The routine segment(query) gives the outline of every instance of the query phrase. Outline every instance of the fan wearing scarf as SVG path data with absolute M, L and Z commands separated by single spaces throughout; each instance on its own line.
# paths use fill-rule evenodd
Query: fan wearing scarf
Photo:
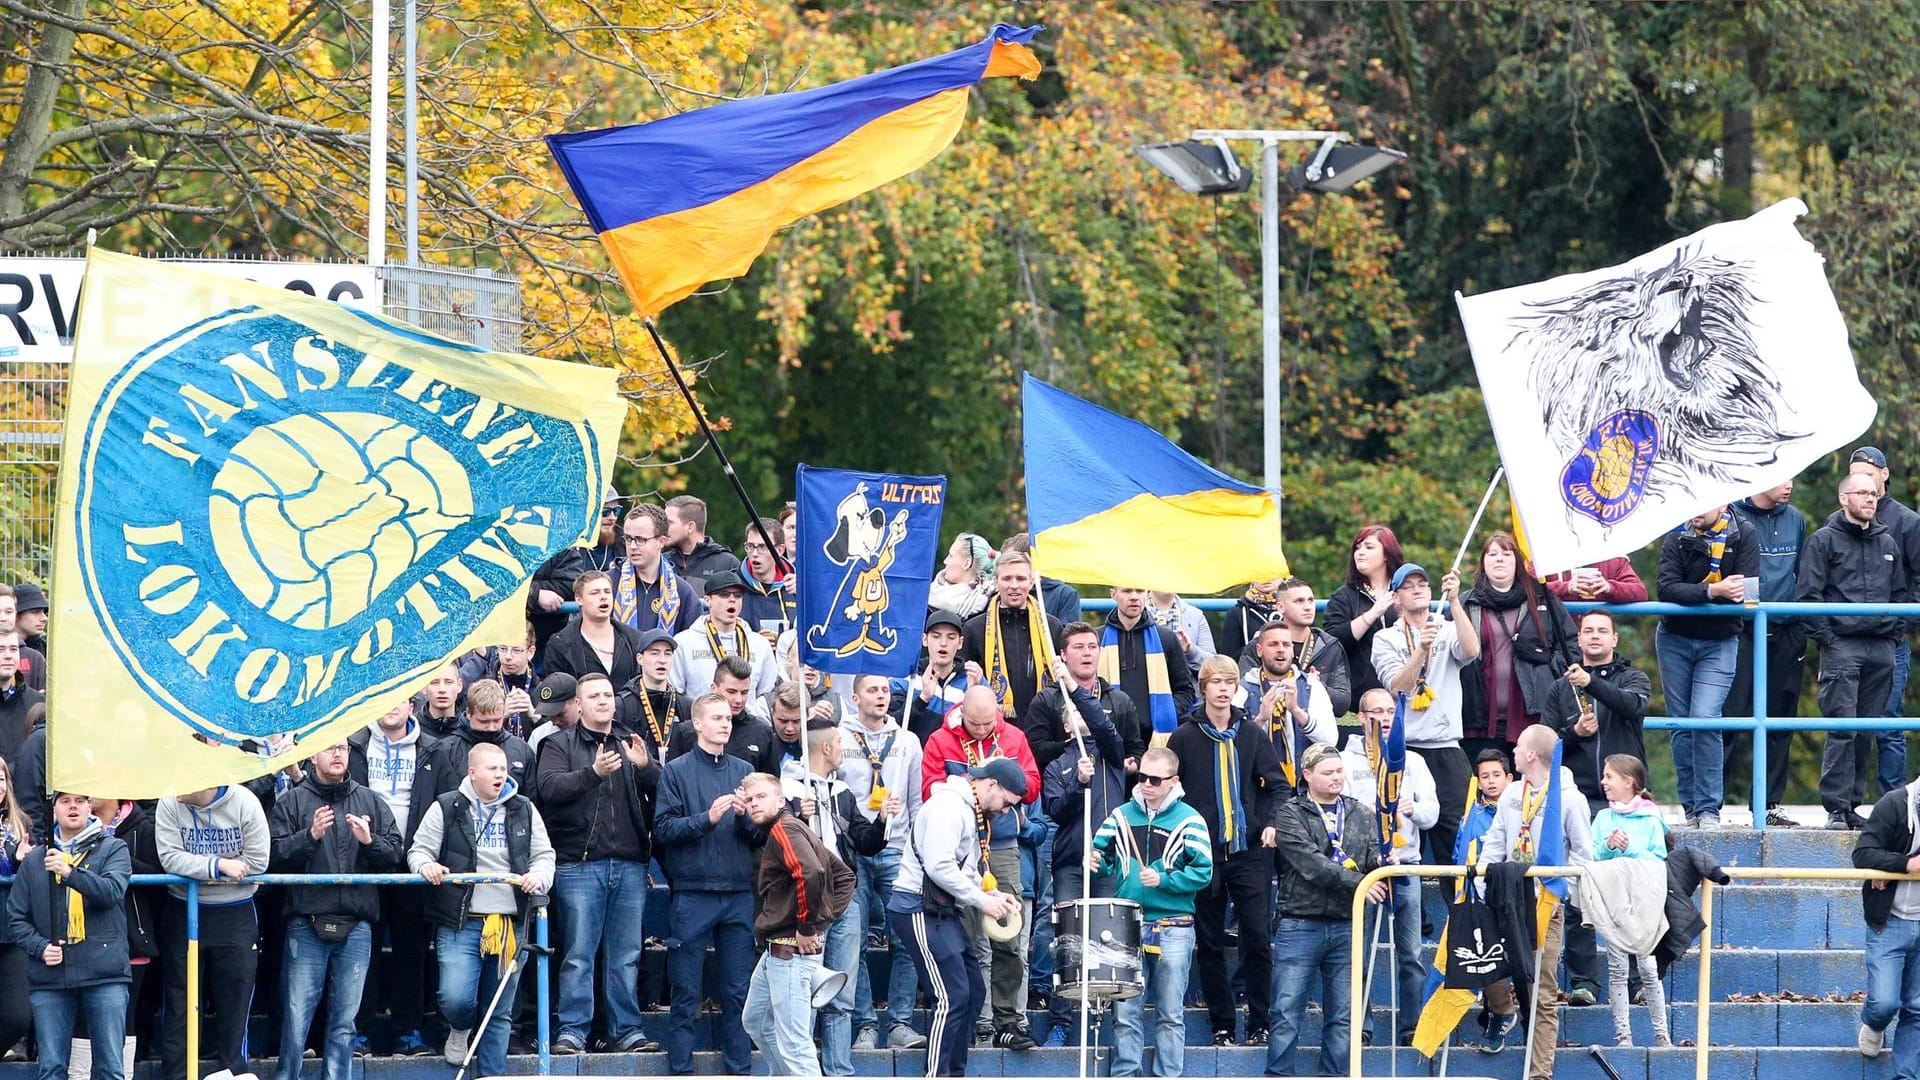
M 1177 632 L 1154 621 L 1147 612 L 1148 590 L 1119 586 L 1110 591 L 1116 605 L 1102 632 L 1098 676 L 1122 688 L 1133 702 L 1143 703 L 1151 726 L 1150 745 L 1164 745 L 1179 721 L 1195 704 L 1195 692 L 1183 645 Z
M 93 1046 L 94 1076 L 100 1080 L 126 1080 L 123 1046 L 131 972 L 124 900 L 133 870 L 127 844 L 105 832 L 86 795 L 62 792 L 53 800 L 53 834 L 50 843 L 31 850 L 16 872 L 7 903 L 6 940 L 26 954 L 28 987 L 40 1053 L 39 1072 L 47 1076 L 66 1077 L 70 1045 L 78 1018 L 84 1014 Z
M 428 890 L 427 918 L 436 928 L 436 948 L 439 959 L 439 1010 L 451 1027 L 448 1052 L 464 1056 L 471 1039 L 478 1043 L 472 1057 L 474 1075 L 491 1076 L 503 1074 L 520 970 L 519 942 L 526 940 L 526 917 L 532 903 L 544 904 L 557 860 L 541 816 L 511 778 L 505 753 L 492 743 L 478 743 L 467 754 L 467 775 L 458 790 L 441 795 L 425 812 L 407 854 L 409 868 L 437 887 L 451 874 L 474 873 L 518 876 L 518 885 L 504 883 L 438 887 Z M 484 1032 L 473 1031 L 502 981 L 498 1007 Z
M 1274 860 L 1272 816 L 1276 800 L 1291 796 L 1266 725 L 1232 704 L 1240 680 L 1236 661 L 1218 654 L 1204 662 L 1199 673 L 1201 704 L 1183 720 L 1166 744 L 1176 755 L 1188 803 L 1203 817 L 1213 844 L 1211 885 L 1195 898 L 1195 929 L 1201 985 L 1208 1007 L 1214 1046 L 1232 1045 L 1236 1037 L 1236 1016 L 1226 960 L 1226 913 L 1230 900 L 1238 921 L 1240 961 L 1249 1005 L 1247 1045 L 1264 1045 L 1271 997 L 1271 894 Z
M 1321 983 L 1323 1024 L 1318 1075 L 1338 1075 L 1345 1069 L 1350 1037 L 1351 912 L 1354 894 L 1364 876 L 1379 866 L 1380 848 L 1374 813 L 1345 793 L 1345 768 L 1339 749 L 1316 743 L 1302 755 L 1306 792 L 1282 803 L 1274 814 L 1279 866 L 1279 917 L 1274 927 L 1272 947 L 1279 959 L 1274 975 L 1271 1033 L 1265 1071 L 1268 1076 L 1294 1075 L 1294 1054 L 1305 1015 L 1308 988 L 1317 974 Z M 1389 897 L 1387 882 L 1375 882 L 1366 894 L 1373 903 L 1384 903 Z
M 1739 604 L 1758 586 L 1759 549 L 1756 535 L 1728 513 L 1727 506 L 1718 506 L 1698 515 L 1662 542 L 1656 582 L 1660 601 L 1684 605 Z M 1668 716 L 1715 718 L 1722 716 L 1737 666 L 1738 637 L 1745 621 L 1737 616 L 1663 616 L 1656 634 L 1655 647 Z M 1724 735 L 1720 731 L 1676 730 L 1671 737 L 1679 803 L 1689 827 L 1717 828 L 1724 792 Z
M 655 505 L 639 504 L 629 512 L 622 527 L 625 556 L 615 572 L 613 618 L 638 631 L 659 629 L 673 635 L 691 627 L 702 611 L 699 597 L 692 585 L 675 571 L 671 560 L 662 556 L 668 526 L 665 511 Z
M 1265 721 L 1285 776 L 1289 795 L 1303 788 L 1300 760 L 1305 750 L 1312 744 L 1337 744 L 1338 733 L 1331 697 L 1316 671 L 1301 668 L 1295 661 L 1297 656 L 1287 622 L 1277 618 L 1260 629 L 1255 636 L 1257 667 L 1246 675 L 1236 694 L 1234 705 Z
M 1005 551 L 995 565 L 995 594 L 984 612 L 967 620 L 964 630 L 965 648 L 964 659 L 978 664 L 1007 716 L 1024 716 L 1031 701 L 1046 684 L 1060 640 L 1061 622 L 1046 613 L 1033 596 L 1035 581 L 1031 561 L 1025 552 Z

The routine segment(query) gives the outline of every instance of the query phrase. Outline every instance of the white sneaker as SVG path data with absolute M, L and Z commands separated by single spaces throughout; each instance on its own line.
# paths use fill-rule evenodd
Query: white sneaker
M 256 1074 L 249 1072 L 232 1075 L 234 1080 L 258 1080 Z
M 451 1029 L 445 1045 L 443 1057 L 448 1064 L 459 1066 L 465 1063 L 469 1047 L 470 1029 Z M 214 1080 L 210 1077 L 206 1080 Z
M 234 1074 L 228 1069 L 223 1068 L 212 1073 L 204 1075 L 202 1080 L 235 1080 Z
M 1885 1030 L 1876 1031 L 1863 1023 L 1860 1026 L 1857 1041 L 1857 1048 L 1862 1056 L 1870 1059 L 1875 1058 L 1885 1053 Z

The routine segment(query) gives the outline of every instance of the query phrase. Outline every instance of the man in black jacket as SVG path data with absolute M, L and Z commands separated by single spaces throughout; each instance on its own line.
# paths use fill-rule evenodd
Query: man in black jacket
M 102 1080 L 125 1080 L 127 1073 L 122 1051 L 130 981 L 128 939 L 123 901 L 131 878 L 131 856 L 125 843 L 105 833 L 87 796 L 61 792 L 53 800 L 54 833 L 48 844 L 32 849 L 19 867 L 7 900 L 4 940 L 27 955 L 27 988 L 33 1003 L 41 1077 L 66 1077 L 70 1044 L 78 1017 L 84 1012 L 93 1047 L 94 1076 Z
M 690 718 L 690 700 L 671 686 L 669 676 L 677 644 L 672 634 L 658 628 L 641 632 L 639 639 L 639 674 L 617 692 L 616 721 L 627 729 L 640 735 L 657 762 L 670 745 L 674 725 Z
M 468 773 L 467 759 L 472 748 L 483 743 L 501 748 L 507 760 L 510 779 L 523 790 L 532 790 L 537 757 L 525 741 L 505 731 L 505 690 L 494 680 L 478 680 L 467 688 L 468 710 L 465 722 L 446 737 L 437 741 L 420 767 L 428 773 L 427 780 L 415 783 L 412 798 L 419 801 L 421 808 L 413 817 L 412 829 L 416 832 L 427 807 L 441 796 L 458 789 Z
M 371 963 L 362 1004 L 362 1027 L 380 1010 L 389 1013 L 393 1035 L 392 1052 L 401 1056 L 421 1056 L 433 1053 L 422 1037 L 427 988 L 428 938 L 418 930 L 424 915 L 424 891 L 413 885 L 379 885 L 379 916 L 372 929 Z M 421 768 L 429 761 L 438 740 L 424 730 L 414 717 L 408 702 L 402 701 L 368 726 L 348 737 L 350 778 L 382 798 L 402 837 L 410 836 L 435 796 L 433 771 Z
M 377 885 L 301 885 L 287 889 L 283 1003 L 278 1080 L 299 1080 L 302 1052 L 323 991 L 328 999 L 324 1063 L 326 1080 L 351 1080 L 357 1014 L 371 956 L 371 924 L 380 917 Z M 268 819 L 272 840 L 270 870 L 283 873 L 326 874 L 384 873 L 397 869 L 403 856 L 400 830 L 381 796 L 349 778 L 350 749 L 343 740 L 313 755 L 309 778 L 279 796 Z
M 1691 518 L 1686 528 L 1662 542 L 1657 580 L 1659 600 L 1684 605 L 1739 604 L 1758 590 L 1759 552 L 1755 537 L 1722 505 Z M 1744 620 L 1737 616 L 1673 615 L 1663 617 L 1656 635 L 1656 649 L 1668 716 L 1718 719 L 1722 714 L 1736 667 L 1737 638 Z M 1679 803 L 1689 826 L 1718 828 L 1724 792 L 1724 738 L 1720 731 L 1676 730 L 1671 734 Z
M 1911 1017 L 1920 1012 L 1920 966 L 1913 961 L 1920 950 L 1920 882 L 1863 881 L 1862 887 L 1863 914 L 1869 931 L 1866 942 L 1867 994 L 1856 1044 L 1861 1054 L 1870 1058 L 1883 1054 L 1887 1026 L 1898 1016 Z M 1913 824 L 1919 811 L 1920 786 L 1909 784 L 1887 793 L 1875 804 L 1855 844 L 1852 855 L 1854 868 L 1900 874 L 1920 873 L 1920 847 L 1916 846 Z M 1893 1076 L 1920 1076 L 1920 1025 L 1903 1022 L 1895 1033 L 1893 1052 Z
M 575 580 L 575 597 L 580 609 L 578 618 L 553 636 L 540 656 L 543 670 L 548 673 L 563 672 L 578 680 L 590 673 L 608 674 L 617 688 L 638 676 L 639 632 L 620 620 L 613 618 L 613 585 L 608 575 L 600 571 L 588 571 Z
M 1808 538 L 1801 555 L 1798 599 L 1805 602 L 1870 604 L 1905 603 L 1910 598 L 1909 568 L 1898 538 L 1875 517 L 1880 487 L 1872 477 L 1854 472 L 1842 480 L 1839 489 L 1840 510 Z M 1821 715 L 1831 718 L 1874 717 L 1885 708 L 1893 681 L 1895 644 L 1905 637 L 1906 621 L 1892 616 L 1844 618 L 1808 616 L 1809 635 L 1821 645 L 1818 682 Z M 1871 732 L 1829 731 L 1826 735 L 1820 784 L 1821 805 L 1828 811 L 1828 829 L 1859 828 L 1862 822 L 1854 808 L 1864 799 L 1868 753 L 1874 742 Z
M 743 656 L 722 657 L 714 670 L 712 693 L 722 698 L 731 714 L 725 752 L 745 762 L 752 771 L 778 775 L 780 754 L 776 733 L 769 722 L 749 712 L 752 666 Z M 670 737 L 666 760 L 670 761 L 695 749 L 699 741 L 695 727 L 690 719 L 675 725 Z
M 1146 748 L 1145 734 L 1141 730 L 1134 701 L 1122 688 L 1098 676 L 1099 631 L 1083 621 L 1063 627 L 1060 660 L 1065 662 L 1065 680 L 1053 683 L 1034 698 L 1019 725 L 1025 733 L 1037 765 L 1044 774 L 1052 762 L 1073 747 L 1072 727 L 1068 717 L 1085 714 L 1077 705 L 1071 711 L 1067 706 L 1070 691 L 1088 693 L 1118 732 L 1123 754 L 1111 764 L 1122 767 L 1130 758 L 1135 764 Z
M 659 770 L 642 736 L 615 723 L 615 690 L 607 676 L 592 672 L 579 680 L 580 722 L 542 741 L 538 774 L 539 800 L 557 857 L 553 894 L 564 961 L 559 975 L 558 1032 L 552 1047 L 557 1054 L 579 1054 L 586 1049 L 594 1015 L 596 961 L 604 945 L 604 981 L 608 1009 L 607 1034 L 617 1052 L 660 1049 L 644 1035 L 638 991 L 653 802 Z
M 1351 922 L 1354 893 L 1364 876 L 1379 866 L 1379 841 L 1373 813 L 1344 793 L 1345 771 L 1341 754 L 1335 746 L 1314 743 L 1301 756 L 1306 792 L 1281 804 L 1275 813 L 1274 833 L 1279 862 L 1279 914 L 1271 943 L 1277 960 L 1266 1073 L 1273 1076 L 1294 1075 L 1294 1052 L 1304 1018 L 1309 986 L 1317 974 L 1322 987 L 1322 1033 L 1318 1075 L 1337 1075 L 1345 1069 L 1349 1050 L 1351 1011 Z M 1387 883 L 1376 882 L 1367 894 L 1375 904 L 1388 900 Z
M 1217 655 L 1203 662 L 1199 675 L 1201 705 L 1172 733 L 1166 746 L 1176 754 L 1189 804 L 1202 815 L 1214 845 L 1212 884 L 1195 898 L 1195 931 L 1200 977 L 1216 1047 L 1234 1045 L 1237 1013 L 1226 961 L 1226 912 L 1231 899 L 1239 931 L 1239 955 L 1249 1007 L 1246 1045 L 1266 1044 L 1272 990 L 1271 891 L 1274 869 L 1272 816 L 1275 798 L 1287 790 L 1286 780 L 1265 725 L 1231 705 L 1239 684 L 1239 668 L 1233 659 Z M 1218 764 L 1224 761 L 1234 766 L 1223 773 Z
M 707 535 L 708 514 L 705 502 L 694 495 L 679 495 L 665 503 L 667 526 L 667 542 L 663 555 L 672 561 L 677 572 L 691 584 L 696 591 L 705 594 L 704 586 L 708 578 L 723 571 L 740 572 L 740 562 L 730 551 Z
M 1849 474 L 1864 473 L 1877 481 L 1880 496 L 1874 518 L 1889 529 L 1899 543 L 1911 572 L 1920 565 L 1920 513 L 1900 502 L 1891 492 L 1889 460 L 1879 448 L 1864 445 L 1849 454 Z M 1882 794 L 1906 783 L 1906 732 L 1896 731 L 1875 732 L 1878 777 Z M 1904 693 L 1911 665 L 1911 653 L 1907 640 L 1903 637 L 1896 642 L 1894 676 L 1885 715 L 1892 717 L 1903 716 Z
M 1100 635 L 1099 676 L 1124 689 L 1151 731 L 1170 733 L 1180 719 L 1192 711 L 1196 698 L 1191 669 L 1186 662 L 1184 649 L 1176 631 L 1155 622 L 1147 613 L 1148 590 L 1118 586 L 1110 591 L 1116 605 Z

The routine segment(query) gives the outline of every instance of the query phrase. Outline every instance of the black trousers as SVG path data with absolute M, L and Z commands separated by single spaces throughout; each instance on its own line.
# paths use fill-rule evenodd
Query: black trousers
M 1804 624 L 1770 622 L 1767 643 L 1768 664 L 1766 702 L 1768 717 L 1796 717 L 1805 673 L 1806 637 Z M 1752 628 L 1749 622 L 1741 632 L 1735 678 L 1723 709 L 1724 716 L 1751 716 L 1753 712 L 1753 667 Z M 1770 731 L 1767 736 L 1766 807 L 1780 806 L 1785 797 L 1794 731 Z M 1746 741 L 1729 735 L 1725 742 L 1725 786 L 1731 803 L 1735 790 L 1748 791 L 1751 768 Z
M 209 1031 L 203 1031 L 201 1053 L 237 1075 L 248 1071 L 246 1033 L 258 966 L 258 923 L 252 902 L 221 906 L 200 906 L 199 913 L 200 994 L 203 1006 L 210 1005 L 217 1013 Z M 169 896 L 159 907 L 159 925 L 164 972 L 163 1019 L 158 1036 L 162 1078 L 177 1080 L 186 1076 L 186 1026 L 189 1021 L 186 987 L 187 910 L 184 901 Z
M 1823 717 L 1834 718 L 1874 717 L 1884 710 L 1892 692 L 1896 643 L 1893 639 L 1840 636 L 1822 648 L 1818 674 L 1818 698 Z M 1828 731 L 1825 736 L 1820 787 L 1821 804 L 1829 813 L 1850 812 L 1864 800 L 1869 757 L 1876 741 L 1872 731 Z
M 1272 850 L 1258 847 L 1228 856 L 1223 846 L 1215 846 L 1212 882 L 1195 897 L 1195 938 L 1201 986 L 1214 1032 L 1236 1032 L 1236 1002 L 1226 961 L 1226 923 L 1228 903 L 1233 906 L 1238 932 L 1239 971 L 1245 986 L 1249 1010 L 1249 1028 L 1265 1028 L 1271 1011 L 1272 979 L 1272 898 L 1275 858 Z
M 431 930 L 426 927 L 424 911 L 425 888 L 391 885 L 378 888 L 381 918 L 372 928 L 374 946 L 359 1019 L 362 1032 L 372 1017 L 384 1009 L 391 1015 L 391 1031 L 396 1035 L 421 1031 L 429 987 Z
M 1431 865 L 1453 865 L 1455 844 L 1462 821 L 1471 770 L 1465 752 L 1458 746 L 1432 748 L 1412 747 L 1407 748 L 1420 756 L 1427 765 L 1434 780 L 1439 806 L 1439 815 L 1435 825 L 1426 832 L 1426 847 L 1423 861 Z
M 12 1047 L 27 1035 L 32 1027 L 32 1014 L 27 981 L 27 957 L 23 950 L 14 945 L 0 945 L 0 1052 Z

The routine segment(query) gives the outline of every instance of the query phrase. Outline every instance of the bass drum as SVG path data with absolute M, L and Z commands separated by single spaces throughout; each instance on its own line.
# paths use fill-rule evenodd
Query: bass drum
M 1053 993 L 1069 1000 L 1114 1001 L 1128 999 L 1144 993 L 1145 985 L 1142 944 L 1142 913 L 1138 904 L 1129 900 L 1092 898 L 1058 903 L 1052 910 L 1054 937 L 1052 944 Z M 1083 947 L 1086 951 L 1086 981 L 1082 982 Z

